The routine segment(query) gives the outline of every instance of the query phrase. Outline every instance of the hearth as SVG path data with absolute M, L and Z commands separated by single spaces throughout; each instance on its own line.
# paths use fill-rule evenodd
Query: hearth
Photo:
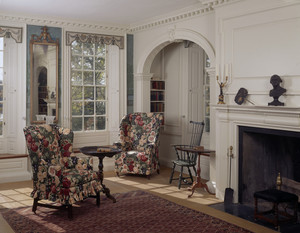
M 278 130 L 266 128 L 239 126 L 238 129 L 238 142 L 239 157 L 238 172 L 239 176 L 238 187 L 238 203 L 253 205 L 253 193 L 259 191 L 271 188 L 275 188 L 276 184 L 276 178 L 279 171 L 282 176 L 300 182 L 300 132 L 296 132 L 284 130 Z

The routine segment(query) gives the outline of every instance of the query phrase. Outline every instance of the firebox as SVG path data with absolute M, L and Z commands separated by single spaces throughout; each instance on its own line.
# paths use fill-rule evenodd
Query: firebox
M 276 177 L 280 171 L 281 176 L 300 182 L 300 132 L 253 127 L 243 126 L 239 126 L 238 129 L 239 134 L 238 139 L 239 160 L 238 169 L 239 178 L 238 185 L 238 189 L 239 193 L 238 198 L 239 203 L 253 205 L 253 194 L 254 192 L 276 187 Z

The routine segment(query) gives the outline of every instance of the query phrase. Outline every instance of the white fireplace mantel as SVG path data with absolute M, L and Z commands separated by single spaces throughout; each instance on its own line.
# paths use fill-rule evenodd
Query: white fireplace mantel
M 234 202 L 238 202 L 238 159 L 239 161 L 238 147 L 239 139 L 238 126 L 246 126 L 271 129 L 291 131 L 300 132 L 300 107 L 270 106 L 227 105 L 213 105 L 212 108 L 215 113 L 216 123 L 216 194 L 219 199 L 224 199 L 225 190 L 229 185 L 229 159 L 228 154 L 230 146 L 233 146 L 233 152 L 234 156 L 232 160 L 231 182 L 231 186 L 234 190 Z

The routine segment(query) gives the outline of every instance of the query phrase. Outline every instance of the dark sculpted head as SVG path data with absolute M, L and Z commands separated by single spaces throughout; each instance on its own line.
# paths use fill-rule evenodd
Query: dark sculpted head
M 282 81 L 283 80 L 279 77 L 281 76 L 276 75 L 272 75 L 274 76 L 271 76 L 270 83 L 274 86 L 278 86 Z

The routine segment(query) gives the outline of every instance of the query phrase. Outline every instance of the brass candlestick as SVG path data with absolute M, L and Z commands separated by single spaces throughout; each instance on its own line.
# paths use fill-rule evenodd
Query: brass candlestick
M 282 181 L 281 176 L 279 171 L 277 178 L 276 179 L 276 186 L 278 190 L 281 190 Z
M 225 104 L 224 99 L 223 89 L 226 85 L 228 81 L 228 76 L 225 77 L 225 82 L 223 83 L 224 82 L 219 82 L 219 77 L 217 74 L 216 78 L 220 88 L 220 91 L 218 104 Z

